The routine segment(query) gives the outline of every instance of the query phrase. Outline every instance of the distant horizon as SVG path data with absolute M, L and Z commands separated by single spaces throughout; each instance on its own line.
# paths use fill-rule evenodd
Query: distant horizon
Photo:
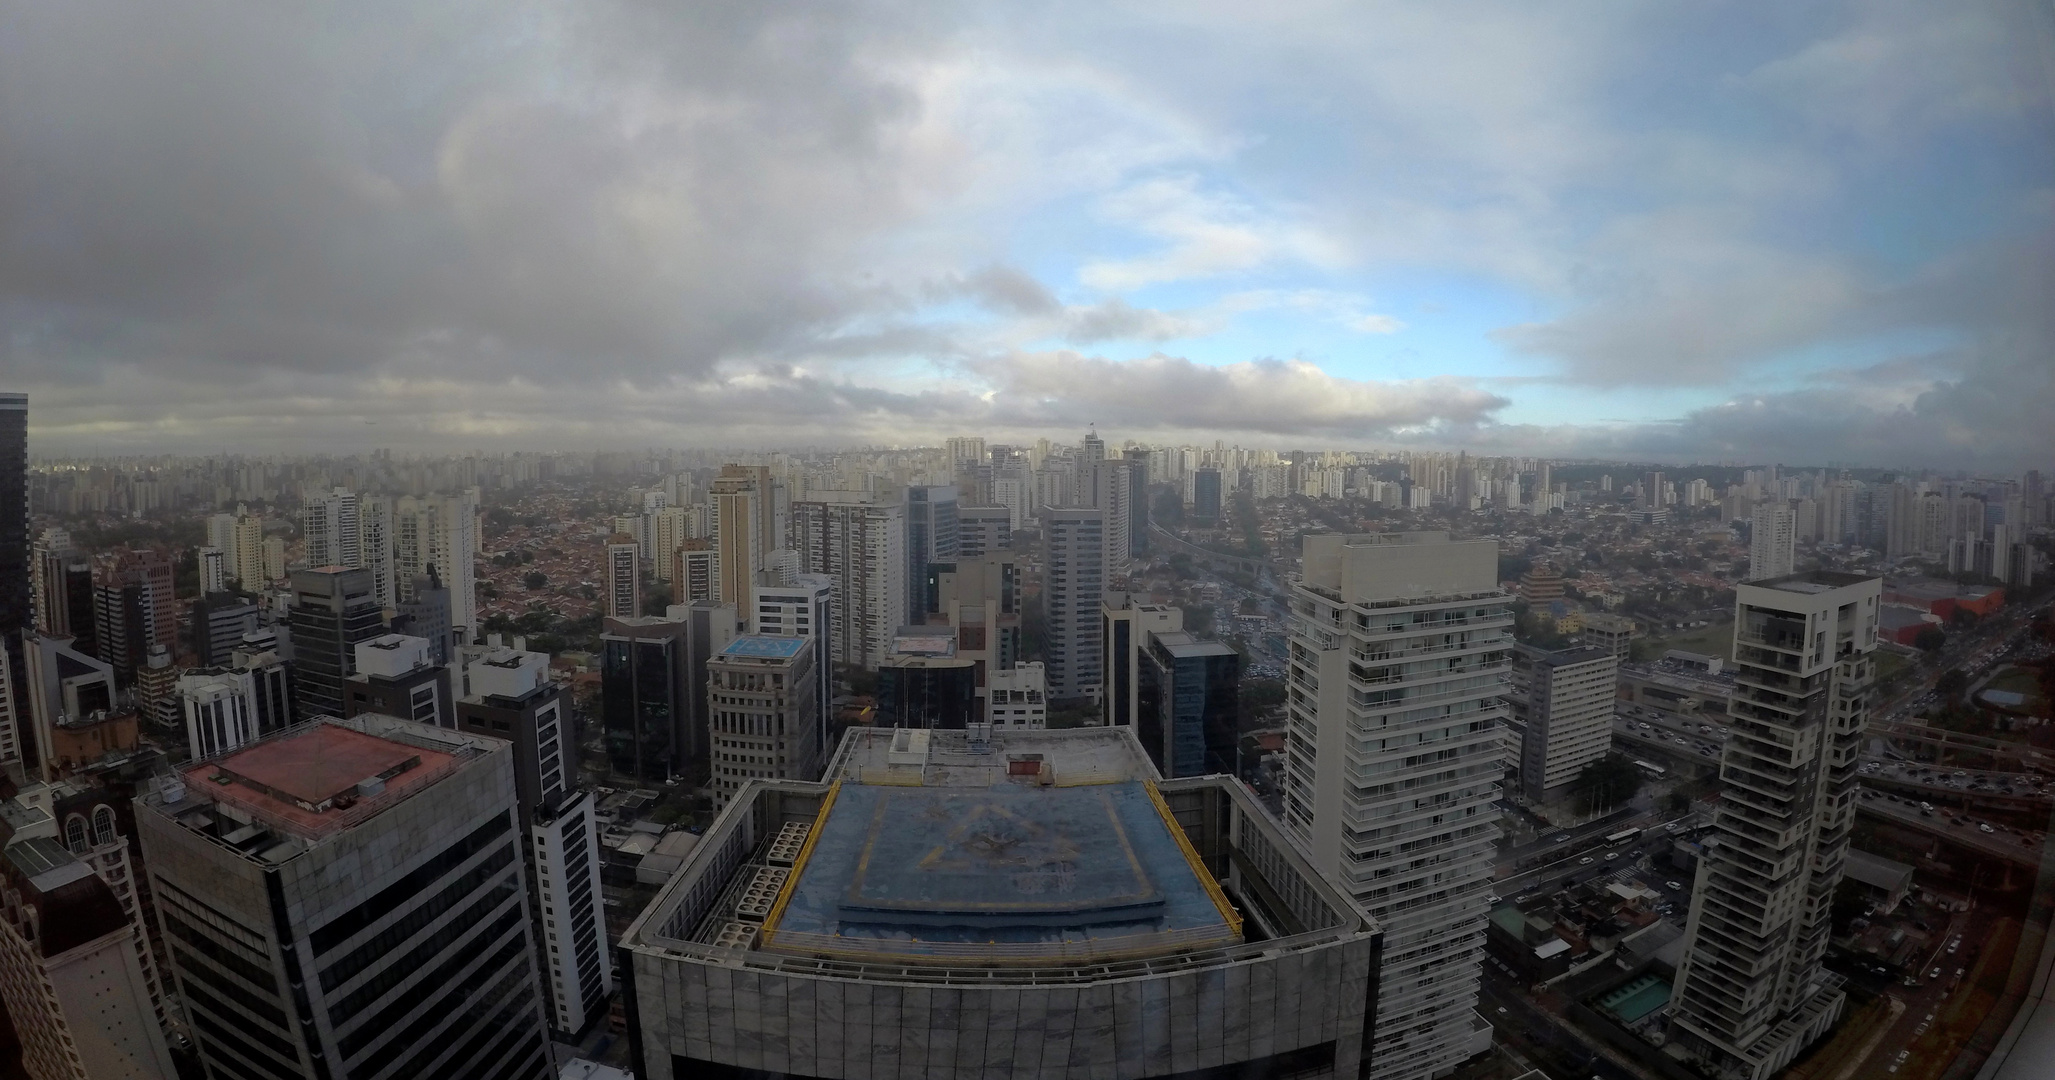
M 801 445 L 669 445 L 626 447 L 597 446 L 542 448 L 528 446 L 486 447 L 446 450 L 408 450 L 382 446 L 359 449 L 245 450 L 234 449 L 138 451 L 114 453 L 52 453 L 36 451 L 34 426 L 30 427 L 30 467 L 75 462 L 121 462 L 223 458 L 303 460 L 367 460 L 379 452 L 392 451 L 395 462 L 445 460 L 519 455 L 558 456 L 695 454 L 745 456 L 779 453 L 801 456 L 833 454 L 898 453 L 945 449 L 944 441 L 899 444 Z M 1969 478 L 2005 478 L 2040 469 L 2031 463 L 2013 470 L 1899 464 L 1807 463 L 1744 459 L 1712 460 L 1673 460 L 1551 455 L 1516 452 L 1483 452 L 1466 447 L 1400 446 L 1287 445 L 1226 441 L 1229 449 L 1274 451 L 1278 453 L 1431 454 L 1453 456 L 1464 452 L 1479 460 L 1528 459 L 1569 466 L 1621 466 L 1627 468 L 1721 469 L 1740 470 L 1767 468 L 1806 473 L 1826 472 L 1928 474 Z M 1213 440 L 1152 442 L 1129 438 L 1107 440 L 1108 449 L 1124 448 L 1128 442 L 1151 448 L 1212 446 Z M 988 446 L 1032 446 L 1037 439 L 1015 441 L 987 438 Z M 1052 446 L 1075 447 L 1079 442 L 1048 438 Z

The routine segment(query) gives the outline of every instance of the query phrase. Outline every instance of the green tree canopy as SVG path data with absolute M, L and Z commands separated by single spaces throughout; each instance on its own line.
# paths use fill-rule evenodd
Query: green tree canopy
M 1623 806 L 1638 793 L 1644 782 L 1641 772 L 1628 758 L 1616 753 L 1587 765 L 1579 774 L 1574 788 L 1581 810 L 1588 812 Z

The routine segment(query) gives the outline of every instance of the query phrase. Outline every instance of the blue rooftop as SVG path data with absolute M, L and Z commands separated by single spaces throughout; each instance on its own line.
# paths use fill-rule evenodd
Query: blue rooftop
M 720 652 L 720 656 L 778 659 L 786 659 L 798 655 L 807 644 L 807 639 L 802 637 L 757 635 L 738 637 Z
M 1231 942 L 1240 938 L 1198 875 L 1205 871 L 1187 859 L 1144 785 L 1130 782 L 1061 788 L 1001 783 L 989 788 L 843 785 L 773 932 L 775 946 L 802 952 L 897 953 L 915 959 L 920 953 L 1129 951 L 1140 953 Z

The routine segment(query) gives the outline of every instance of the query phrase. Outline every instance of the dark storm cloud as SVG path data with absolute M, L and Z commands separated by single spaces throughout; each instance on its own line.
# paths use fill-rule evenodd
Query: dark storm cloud
M 781 352 L 855 309 L 860 297 L 837 280 L 855 243 L 908 214 L 900 137 L 916 115 L 912 97 L 887 74 L 893 50 L 920 36 L 892 13 L 806 4 L 251 6 L 181 0 L 141 5 L 9 3 L 0 21 L 0 285 L 9 325 L 0 359 L 9 375 L 90 374 L 109 361 L 338 372 L 428 359 L 441 368 L 546 379 L 704 370 L 726 355 Z

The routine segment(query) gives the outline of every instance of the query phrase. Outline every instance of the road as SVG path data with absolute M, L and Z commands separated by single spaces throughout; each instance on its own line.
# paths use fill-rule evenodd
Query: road
M 1938 836 L 1951 843 L 1983 855 L 2031 867 L 2041 864 L 2046 837 L 2044 833 L 2034 830 L 2020 830 L 1992 823 L 1980 823 L 1974 819 L 1940 809 L 1928 814 L 1912 802 L 1892 801 L 1889 797 L 1867 791 L 1857 807 L 1859 813 L 1882 819 Z M 1979 824 L 1990 824 L 1992 831 L 1985 833 Z
M 1637 860 L 1667 844 L 1672 836 L 1705 823 L 1696 813 L 1666 818 L 1652 812 L 1594 825 L 1599 832 L 1577 831 L 1575 839 L 1558 845 L 1544 844 L 1539 847 L 1559 847 L 1565 852 L 1561 858 L 1521 869 L 1515 862 L 1502 857 L 1496 867 L 1501 875 L 1493 885 L 1501 894 L 1512 895 L 1533 886 L 1560 887 L 1562 882 L 1580 883 L 1599 876 L 1630 873 L 1642 879 L 1662 878 L 1665 872 L 1638 869 Z M 1630 826 L 1643 829 L 1642 835 L 1618 851 L 1591 844 L 1593 839 Z M 1534 854 L 1534 844 L 1529 846 L 1529 855 Z

